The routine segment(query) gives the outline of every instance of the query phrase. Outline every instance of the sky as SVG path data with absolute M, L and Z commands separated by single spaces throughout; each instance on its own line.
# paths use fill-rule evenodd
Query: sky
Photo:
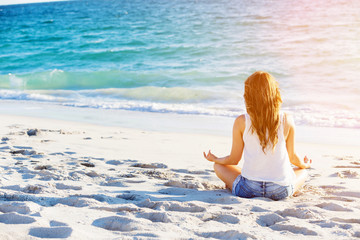
M 19 4 L 30 3 L 43 2 L 47 2 L 60 1 L 58 0 L 0 0 L 0 5 L 4 5 Z

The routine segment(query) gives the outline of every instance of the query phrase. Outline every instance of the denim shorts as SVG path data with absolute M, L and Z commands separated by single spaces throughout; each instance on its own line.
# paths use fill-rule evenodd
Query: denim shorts
M 265 197 L 274 200 L 280 200 L 292 195 L 294 190 L 294 188 L 292 185 L 284 186 L 271 182 L 267 182 L 257 181 L 250 180 L 240 175 L 235 179 L 233 184 L 232 193 L 237 196 L 245 198 L 261 197 Z

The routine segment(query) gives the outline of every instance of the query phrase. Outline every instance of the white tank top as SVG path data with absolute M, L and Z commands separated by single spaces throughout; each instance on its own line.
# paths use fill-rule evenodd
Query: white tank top
M 278 142 L 273 150 L 268 146 L 265 150 L 265 154 L 263 151 L 258 136 L 255 131 L 252 134 L 250 129 L 251 123 L 251 119 L 249 115 L 245 113 L 245 130 L 243 135 L 244 147 L 244 154 L 243 156 L 244 162 L 241 175 L 250 180 L 258 181 L 273 182 L 280 185 L 285 186 L 293 184 L 296 176 L 291 166 L 286 146 L 286 143 L 284 135 L 284 123 L 283 118 L 284 116 L 281 112 L 280 117 L 281 121 L 278 131 Z

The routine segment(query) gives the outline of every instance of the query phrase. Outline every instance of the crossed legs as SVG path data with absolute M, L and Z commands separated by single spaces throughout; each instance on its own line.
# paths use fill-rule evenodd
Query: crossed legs
M 232 185 L 235 180 L 237 176 L 241 174 L 241 168 L 235 165 L 223 165 L 215 163 L 214 165 L 214 169 L 217 176 L 225 183 L 226 187 L 232 190 Z M 294 188 L 294 192 L 298 191 L 301 188 L 305 181 L 308 175 L 306 169 L 294 168 L 294 171 L 296 175 L 296 179 Z
M 308 171 L 307 173 L 306 169 L 294 168 L 294 171 L 296 175 L 296 179 L 294 189 L 294 193 L 300 190 L 304 183 L 305 183 L 306 179 L 308 176 Z
M 241 174 L 241 168 L 235 165 L 224 165 L 215 163 L 214 165 L 214 169 L 217 176 L 225 183 L 226 187 L 232 190 L 232 185 L 235 180 L 237 177 L 237 176 Z

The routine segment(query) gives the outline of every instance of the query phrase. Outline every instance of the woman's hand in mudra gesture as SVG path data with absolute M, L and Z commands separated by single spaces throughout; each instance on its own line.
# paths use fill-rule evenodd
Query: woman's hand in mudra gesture
M 216 161 L 217 158 L 214 154 L 213 155 L 209 149 L 208 153 L 207 155 L 204 151 L 203 153 L 204 157 L 209 161 L 212 162 Z
M 303 162 L 304 160 L 304 167 L 305 169 L 310 168 L 312 163 L 312 159 L 308 159 L 307 155 L 306 157 L 305 155 Z

